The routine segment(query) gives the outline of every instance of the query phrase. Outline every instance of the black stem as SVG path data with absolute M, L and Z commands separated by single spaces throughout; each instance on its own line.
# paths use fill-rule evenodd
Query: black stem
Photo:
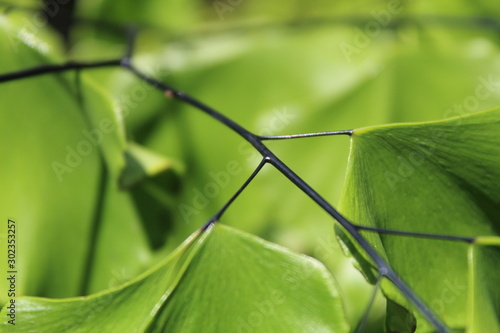
M 109 60 L 89 63 L 79 62 L 69 62 L 65 64 L 59 65 L 45 65 L 9 73 L 0 75 L 0 83 L 32 77 L 45 74 L 63 72 L 70 70 L 109 67 L 117 66 L 121 64 L 121 59 L 115 59 L 113 60 Z
M 164 93 L 167 94 L 173 94 L 174 89 L 164 83 L 154 79 L 146 75 L 135 68 L 127 59 L 128 58 L 123 58 L 121 64 L 121 66 L 125 68 L 139 78 L 148 84 L 158 89 Z
M 122 59 L 122 64 L 125 63 L 130 63 L 132 56 L 134 52 L 137 35 L 138 31 L 136 27 L 135 26 L 132 26 L 128 27 L 126 32 L 127 38 L 126 49 L 124 57 Z
M 241 136 L 256 148 L 264 158 L 300 189 L 343 226 L 347 231 L 356 241 L 377 265 L 380 275 L 391 281 L 421 312 L 426 318 L 439 332 L 444 333 L 450 332 L 446 325 L 439 320 L 430 310 L 399 277 L 378 253 L 372 247 L 357 230 L 354 224 L 352 224 L 283 162 L 262 143 L 258 136 L 252 133 L 222 114 L 183 92 L 180 92 L 145 75 L 134 68 L 133 72 L 140 77 L 145 78 L 146 82 L 161 90 L 165 93 L 186 103 L 206 113 L 216 120 L 227 126 Z
M 404 231 L 372 227 L 357 225 L 354 226 L 359 230 L 374 232 L 382 234 L 386 234 L 411 237 L 433 239 L 455 241 L 460 241 L 468 243 L 473 243 L 476 239 L 472 237 L 459 236 L 438 234 L 433 234 L 418 232 Z
M 204 232 L 210 225 L 219 221 L 221 217 L 229 207 L 243 191 L 251 182 L 257 175 L 268 161 L 265 157 L 259 164 L 249 177 L 233 196 L 226 203 L 205 225 L 201 228 Z
M 450 332 L 446 325 L 442 323 L 399 277 L 385 261 L 358 231 L 359 227 L 350 222 L 284 163 L 262 143 L 262 139 L 229 118 L 194 98 L 163 83 L 141 72 L 132 65 L 129 59 L 125 55 L 122 59 L 91 63 L 69 63 L 62 65 L 48 65 L 7 74 L 0 75 L 0 83 L 16 79 L 25 78 L 48 73 L 61 72 L 73 69 L 95 68 L 109 66 L 122 66 L 142 80 L 161 91 L 169 97 L 178 99 L 205 113 L 243 137 L 247 141 L 261 154 L 266 162 L 271 164 L 314 201 L 324 210 L 342 225 L 342 226 L 355 240 L 363 249 L 378 267 L 379 274 L 391 281 L 440 333 Z M 347 130 L 344 134 L 349 134 Z
M 312 137 L 327 136 L 342 135 L 346 135 L 350 136 L 352 135 L 354 131 L 352 130 L 345 130 L 343 131 L 336 131 L 322 132 L 312 133 L 298 134 L 290 135 L 268 136 L 259 136 L 258 138 L 261 140 L 277 140 L 288 139 L 301 138 Z

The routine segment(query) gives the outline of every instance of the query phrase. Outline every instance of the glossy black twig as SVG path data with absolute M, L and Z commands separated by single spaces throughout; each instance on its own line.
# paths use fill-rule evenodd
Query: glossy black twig
M 220 122 L 228 127 L 248 141 L 264 158 L 322 208 L 330 215 L 341 224 L 344 229 L 348 232 L 371 258 L 379 269 L 379 274 L 392 282 L 439 332 L 445 333 L 450 332 L 446 325 L 439 320 L 434 314 L 412 290 L 399 277 L 378 253 L 372 247 L 359 232 L 354 225 L 342 215 L 292 170 L 264 145 L 257 135 L 252 133 L 222 114 L 183 92 L 180 92 L 145 75 L 134 69 L 134 73 L 140 77 L 145 79 L 146 82 L 161 90 L 165 93 L 186 103 L 206 113 L 216 120 Z
M 54 64 L 44 65 L 0 75 L 0 83 L 28 78 L 45 74 L 49 74 L 68 71 L 71 70 L 86 69 L 108 67 L 115 67 L 121 64 L 121 59 L 113 59 L 115 60 L 110 60 L 86 63 L 84 62 L 70 62 L 63 64 L 58 65 Z
M 473 243 L 476 239 L 473 237 L 459 236 L 439 234 L 433 234 L 420 232 L 416 232 L 396 230 L 364 226 L 358 225 L 354 226 L 359 230 L 374 232 L 381 234 L 386 234 L 402 236 L 419 238 L 434 239 L 440 240 L 459 241 L 469 243 Z
M 166 84 L 151 77 L 134 67 L 131 62 L 133 46 L 128 44 L 125 56 L 119 59 L 90 63 L 68 63 L 61 65 L 47 65 L 6 74 L 0 75 L 0 83 L 50 73 L 54 73 L 77 69 L 94 68 L 116 66 L 121 66 L 148 84 L 159 90 L 168 97 L 177 99 L 203 112 L 232 130 L 246 140 L 262 155 L 263 159 L 259 166 L 244 184 L 215 217 L 219 217 L 253 179 L 266 162 L 271 164 L 324 210 L 342 225 L 345 230 L 350 234 L 377 266 L 381 277 L 386 278 L 393 283 L 437 330 L 442 333 L 450 332 L 449 330 L 405 283 L 400 278 L 360 233 L 361 228 L 349 221 L 312 188 L 263 144 L 262 140 L 273 140 L 273 137 L 262 137 L 252 133 L 226 116 L 196 99 Z M 285 138 L 319 136 L 317 132 L 309 135 L 305 134 L 300 135 L 282 136 L 277 138 Z M 353 131 L 339 131 L 335 135 L 350 135 Z M 133 43 L 134 37 L 132 33 L 129 37 L 129 43 Z M 399 235 L 405 235 L 402 231 Z
M 123 57 L 122 58 L 122 64 L 126 63 L 130 63 L 134 50 L 138 31 L 136 27 L 135 26 L 131 26 L 126 29 L 126 31 L 127 41 L 125 53 Z
M 335 131 L 325 132 L 309 133 L 299 134 L 289 135 L 267 136 L 259 136 L 257 137 L 261 140 L 281 140 L 286 139 L 303 138 L 312 137 L 327 136 L 342 135 L 346 135 L 350 136 L 352 135 L 354 131 L 352 130 L 345 130 L 343 131 Z
M 237 191 L 225 204 L 205 225 L 200 229 L 205 230 L 212 224 L 218 222 L 223 214 L 236 199 L 258 174 L 268 161 L 264 157 L 259 164 L 249 177 L 244 183 Z

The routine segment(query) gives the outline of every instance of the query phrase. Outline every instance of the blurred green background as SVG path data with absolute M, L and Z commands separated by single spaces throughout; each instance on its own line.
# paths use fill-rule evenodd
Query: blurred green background
M 387 123 L 437 120 L 480 111 L 500 104 L 499 7 L 496 1 L 299 1 L 277 2 L 259 0 L 223 1 L 97 1 L 76 1 L 73 24 L 66 47 L 62 36 L 40 19 L 38 12 L 14 7 L 2 15 L 16 18 L 12 28 L 2 20 L 3 33 L 0 72 L 4 73 L 46 63 L 60 63 L 66 60 L 87 61 L 119 58 L 125 53 L 126 37 L 123 28 L 134 24 L 139 31 L 132 61 L 137 67 L 208 104 L 257 134 L 275 135 L 351 129 Z M 260 157 L 240 137 L 193 108 L 167 99 L 121 68 L 89 69 L 79 76 L 74 73 L 39 77 L 0 85 L 0 131 L 3 136 L 0 203 L 4 215 L 19 222 L 20 291 L 24 295 L 65 297 L 96 292 L 128 281 L 165 256 L 218 211 L 257 166 Z M 372 290 L 340 250 L 333 231 L 334 221 L 279 173 L 267 166 L 223 216 L 221 222 L 321 260 L 332 272 L 344 292 L 349 317 L 354 324 L 361 315 Z M 323 137 L 268 143 L 271 149 L 333 205 L 337 205 L 342 189 L 349 147 L 346 137 Z M 110 119 L 118 130 L 106 135 L 73 170 L 58 177 L 53 161 L 64 163 L 71 149 L 77 150 L 82 140 L 90 140 L 87 134 L 100 127 L 102 119 Z M 48 52 L 42 42 L 34 42 L 41 54 L 24 45 L 13 45 L 10 31 L 26 30 L 26 41 L 35 36 L 47 41 Z M 384 300 L 378 299 L 372 315 L 374 333 L 378 330 L 384 309 Z M 59 6 L 59 2 L 47 2 L 44 12 L 46 17 Z M 38 1 L 20 1 L 14 5 L 37 9 Z

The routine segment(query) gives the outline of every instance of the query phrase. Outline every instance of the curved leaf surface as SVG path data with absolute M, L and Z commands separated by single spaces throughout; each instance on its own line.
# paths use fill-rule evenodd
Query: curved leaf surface
M 209 228 L 204 232 L 196 232 L 189 238 L 162 264 L 135 280 L 119 288 L 86 297 L 56 300 L 40 298 L 22 297 L 17 300 L 17 323 L 14 327 L 3 324 L 0 331 L 19 332 L 145 332 L 305 332 L 330 332 L 341 333 L 349 331 L 341 299 L 331 275 L 322 264 L 311 258 L 297 254 L 251 235 L 218 224 Z M 5 316 L 9 311 L 5 307 L 0 315 Z
M 361 225 L 403 231 L 469 237 L 498 235 L 500 231 L 500 149 L 500 108 L 476 114 L 437 122 L 392 125 L 366 128 L 354 131 L 346 185 L 340 210 L 350 219 Z M 466 242 L 439 240 L 372 233 L 366 233 L 367 239 L 389 262 L 394 269 L 427 304 L 441 318 L 453 329 L 464 329 L 467 325 L 467 305 L 468 267 L 467 256 L 468 246 Z M 365 257 L 342 232 L 341 236 L 360 261 L 362 270 L 369 276 L 373 272 Z M 406 307 L 412 309 L 393 287 L 387 285 L 384 289 L 387 296 Z M 475 296 L 475 305 L 496 302 L 491 293 L 485 293 L 485 297 Z M 482 270 L 494 275 L 498 268 L 493 262 L 481 264 Z M 417 332 L 425 332 L 431 328 L 423 321 L 418 321 Z M 412 310 L 418 318 L 418 311 Z
M 0 154 L 6 161 L 0 173 L 2 218 L 15 220 L 17 224 L 18 262 L 16 269 L 23 273 L 18 275 L 17 290 L 20 295 L 49 295 L 53 297 L 67 297 L 79 294 L 84 279 L 86 258 L 91 246 L 89 242 L 92 225 L 98 205 L 96 200 L 103 173 L 109 171 L 109 175 L 117 175 L 124 163 L 122 153 L 125 141 L 118 116 L 109 99 L 84 74 L 72 73 L 46 75 L 2 83 L 0 91 Z M 22 15 L 14 11 L 0 17 L 0 74 L 59 61 L 59 47 L 56 39 L 48 29 L 41 27 L 36 31 L 30 31 L 27 24 L 33 17 L 28 14 Z M 4 290 L 6 282 L 4 278 L 0 282 L 0 289 Z M 1 259 L 0 268 L 4 271 L 6 260 Z M 3 292 L 0 296 L 1 303 L 6 296 Z

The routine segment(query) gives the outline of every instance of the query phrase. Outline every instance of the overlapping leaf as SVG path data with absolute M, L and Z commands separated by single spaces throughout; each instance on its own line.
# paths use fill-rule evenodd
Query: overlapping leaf
M 442 118 L 462 112 L 467 101 L 467 112 L 498 104 L 496 45 L 484 31 L 471 24 L 468 29 L 436 29 L 434 25 L 411 25 L 383 30 L 362 47 L 354 43 L 363 26 L 355 24 L 308 31 L 305 35 L 291 29 L 270 29 L 271 34 L 233 34 L 232 30 L 199 39 L 175 39 L 176 33 L 167 34 L 175 43 L 158 42 L 165 50 L 160 51 L 147 44 L 153 39 L 163 40 L 164 34 L 158 30 L 147 34 L 142 63 L 157 64 L 173 72 L 168 81 L 204 100 L 259 133 L 271 134 L 352 128 L 372 124 Z M 60 296 L 76 293 L 83 268 L 83 252 L 87 252 L 90 222 L 97 206 L 90 198 L 100 191 L 99 182 L 103 169 L 99 163 L 97 149 L 72 174 L 64 173 L 64 191 L 49 181 L 39 187 L 41 179 L 49 179 L 56 174 L 45 166 L 26 170 L 29 165 L 45 165 L 65 159 L 65 145 L 75 145 L 87 137 L 76 135 L 85 128 L 90 134 L 96 127 L 83 125 L 82 119 L 65 121 L 63 114 L 71 110 L 82 111 L 81 105 L 76 106 L 77 90 L 73 88 L 74 100 L 61 92 L 63 87 L 75 87 L 73 75 L 63 75 L 64 80 L 41 78 L 2 86 L 2 108 L 22 110 L 22 118 L 6 113 L 3 120 L 8 163 L 0 177 L 9 194 L 1 198 L 12 217 L 23 221 L 25 232 L 22 236 L 24 274 L 21 283 L 22 292 Z M 96 291 L 129 279 L 150 261 L 150 246 L 157 248 L 165 239 L 165 228 L 151 241 L 147 224 L 154 220 L 163 227 L 175 220 L 175 231 L 167 234 L 178 242 L 218 209 L 239 185 L 255 165 L 250 151 L 215 124 L 207 126 L 207 120 L 177 105 L 166 105 L 159 93 L 153 104 L 133 99 L 135 117 L 127 119 L 135 130 L 131 135 L 140 137 L 143 144 L 168 156 L 172 153 L 190 162 L 189 176 L 180 202 L 191 206 L 207 184 L 220 184 L 220 197 L 206 198 L 206 206 L 188 219 L 181 216 L 170 198 L 156 186 L 139 186 L 133 189 L 141 195 L 120 192 L 114 177 L 106 178 L 102 219 L 106 222 L 100 232 L 89 291 Z M 343 267 L 323 235 L 330 222 L 326 215 L 283 180 L 283 185 L 270 173 L 262 173 L 244 199 L 229 214 L 246 219 L 228 218 L 239 226 L 315 255 Z M 110 1 L 78 2 L 80 17 L 93 17 L 104 21 L 125 23 L 131 20 L 171 28 L 205 28 L 201 16 L 224 25 L 211 3 L 188 2 L 183 5 L 147 0 L 141 8 L 133 11 Z M 331 157 L 331 140 L 321 139 L 275 147 L 282 157 L 310 183 L 333 202 L 342 177 L 342 147 L 335 150 L 335 161 Z M 317 15 L 366 15 L 371 22 L 371 15 L 387 10 L 387 3 L 381 1 L 369 6 L 359 6 L 347 1 L 304 8 L 301 2 L 285 7 L 281 4 L 257 1 L 234 6 L 224 18 L 251 18 L 265 12 L 270 21 L 295 19 L 296 13 Z M 38 44 L 47 29 L 32 30 L 32 24 L 21 34 L 22 24 L 4 34 L 7 48 L 1 48 L 2 72 L 38 65 L 48 60 L 38 54 L 45 44 Z M 402 3 L 405 15 L 420 14 L 491 15 L 497 6 L 493 1 L 414 2 Z M 120 138 L 107 148 L 108 138 L 100 148 L 115 177 L 123 165 L 120 153 L 125 151 Z M 83 93 L 89 110 L 98 110 L 105 103 L 105 115 L 112 109 L 101 93 Z M 102 56 L 93 40 L 74 49 L 74 55 L 87 60 Z M 119 55 L 123 48 L 123 36 L 115 36 L 113 47 L 106 44 L 104 57 Z M 226 181 L 216 181 L 213 175 L 222 175 L 233 158 L 238 162 L 237 172 Z M 349 59 L 338 46 L 348 42 L 360 50 Z M 452 306 L 439 300 L 448 299 L 450 290 L 444 287 L 434 306 Z M 141 91 L 133 81 L 122 90 L 126 97 Z M 109 82 L 109 90 L 114 89 L 128 73 L 120 73 Z M 25 144 L 9 141 L 20 134 L 17 126 L 23 126 Z M 403 162 L 394 173 L 396 183 L 400 172 L 410 172 Z M 61 109 L 51 109 L 55 97 L 62 100 Z M 43 137 L 45 133 L 59 133 L 56 141 Z M 84 90 L 95 90 L 95 84 L 83 82 Z M 60 280 L 50 281 L 49 271 L 56 272 Z M 40 121 L 46 113 L 58 121 Z M 449 252 L 462 257 L 466 248 Z M 30 151 L 29 156 L 18 156 L 14 151 Z M 52 248 L 44 258 L 39 248 Z M 22 51 L 13 55 L 11 46 L 21 47 Z M 21 91 L 30 97 L 22 100 L 16 95 Z M 160 116 L 174 108 L 176 115 Z M 482 81 L 494 80 L 485 90 Z M 58 146 L 60 155 L 48 148 Z M 275 200 L 287 192 L 286 200 Z M 309 221 L 323 222 L 323 228 Z M 44 98 L 36 98 L 38 88 Z M 390 16 L 394 24 L 399 16 Z M 484 93 L 477 97 L 478 87 Z M 6 89 L 18 85 L 24 88 Z
M 118 332 L 269 332 L 328 332 L 343 333 L 349 330 L 345 319 L 343 305 L 332 277 L 325 267 L 315 260 L 289 251 L 255 237 L 217 224 L 202 233 L 196 232 L 163 263 L 134 281 L 116 289 L 81 298 L 55 300 L 25 297 L 17 300 L 17 321 L 15 327 L 3 322 L 0 332 Z M 1 315 L 6 316 L 9 308 L 4 308 Z
M 500 275 L 497 268 L 500 267 L 500 239 L 497 237 L 480 237 L 469 249 L 469 283 L 467 316 L 468 320 L 467 325 L 467 332 L 487 332 L 496 333 L 500 332 L 500 290 L 498 286 L 500 285 Z
M 109 99 L 83 74 L 70 73 L 66 75 L 47 75 L 29 79 L 2 83 L 0 91 L 0 112 L 1 140 L 0 153 L 5 160 L 0 173 L 2 214 L 2 219 L 11 218 L 17 222 L 18 268 L 20 272 L 17 283 L 17 294 L 46 295 L 58 297 L 78 294 L 83 280 L 85 259 L 90 248 L 89 241 L 101 174 L 106 169 L 113 175 L 117 175 L 124 163 L 122 153 L 124 138 L 120 123 Z M 34 31 L 26 24 L 34 18 L 28 14 L 19 16 L 14 12 L 0 16 L 0 72 L 5 73 L 50 63 L 60 60 L 58 42 L 45 26 Z M 0 267 L 5 271 L 5 260 L 1 260 Z M 6 282 L 3 278 L 0 285 L 3 291 Z M 7 297 L 3 292 L 0 299 Z
M 493 15 L 496 7 L 492 1 L 404 1 L 398 2 L 374 1 L 367 5 L 351 1 L 323 2 L 314 6 L 303 6 L 301 2 L 291 2 L 286 5 L 264 1 L 230 3 L 221 17 L 215 7 L 222 2 L 201 3 L 193 1 L 180 5 L 153 0 L 136 10 L 112 1 L 87 1 L 79 4 L 82 15 L 110 22 L 142 22 L 152 28 L 139 34 L 134 61 L 145 70 L 207 103 L 259 134 L 283 134 L 342 129 L 395 122 L 439 119 L 460 114 L 464 101 L 472 102 L 465 111 L 477 111 L 499 104 L 496 33 L 480 20 L 472 20 L 469 16 Z M 178 242 L 212 215 L 242 183 L 258 162 L 259 155 L 239 138 L 189 107 L 174 102 L 167 105 L 161 94 L 147 93 L 140 103 L 133 99 L 127 124 L 140 143 L 151 149 L 189 162 L 183 189 L 178 195 L 182 207 L 189 206 L 190 210 L 174 209 L 172 214 Z M 237 227 L 298 250 L 313 254 L 346 277 L 342 282 L 348 294 L 361 309 L 359 281 L 348 275 L 333 243 L 329 217 L 275 173 L 263 171 L 232 210 L 227 211 L 227 223 L 237 223 Z M 345 162 L 348 153 L 347 144 L 329 138 L 269 144 L 282 159 L 332 203 L 337 202 L 343 179 Z M 127 73 L 118 71 L 109 79 L 109 85 L 119 98 L 140 90 L 140 83 Z M 116 35 L 112 44 L 108 38 L 88 43 L 86 38 L 74 54 L 87 59 L 102 50 L 104 56 L 124 39 Z M 237 162 L 234 174 L 227 173 L 227 167 Z M 211 197 L 205 188 L 214 188 L 219 194 Z M 301 21 L 299 25 L 280 24 L 294 20 Z M 493 81 L 484 92 L 483 80 Z M 351 54 L 344 52 L 347 44 L 355 51 Z M 366 35 L 367 24 L 376 30 Z M 449 21 L 431 16 L 451 16 Z M 396 12 L 389 12 L 390 4 L 397 7 Z M 475 101 L 478 87 L 483 94 Z M 286 200 L 275 200 L 285 193 Z
M 154 176 L 161 175 L 171 168 L 171 164 L 157 154 L 153 158 L 135 145 L 127 149 L 121 114 L 104 90 L 85 74 L 76 72 L 53 74 L 2 83 L 0 91 L 0 120 L 2 143 L 0 153 L 7 162 L 2 168 L 0 179 L 3 191 L 0 197 L 5 219 L 9 218 L 17 222 L 18 270 L 17 295 L 65 297 L 101 290 L 121 283 L 135 276 L 150 264 L 152 253 L 147 234 L 150 228 L 142 222 L 141 209 L 137 208 L 131 193 L 120 190 L 119 179 L 124 179 L 129 187 Z M 33 16 L 28 13 L 11 12 L 0 16 L 0 74 L 61 61 L 59 42 L 45 25 L 34 32 L 26 22 L 32 22 Z M 160 205 L 163 210 L 171 203 L 150 200 L 149 211 L 157 212 Z M 139 150 L 145 158 L 125 159 Z M 147 219 L 150 224 L 159 219 L 166 223 L 165 215 Z M 2 245 L 5 239 L 5 229 L 3 223 L 0 234 Z M 7 280 L 1 279 L 0 284 L 2 290 L 6 290 Z M 157 195 L 164 195 L 168 190 L 156 190 Z M 5 271 L 6 260 L 1 260 L 0 267 Z M 165 232 L 157 232 L 157 236 L 165 238 Z M 1 293 L 2 304 L 8 295 Z M 153 187 L 157 181 L 150 179 Z
M 500 109 L 480 113 L 439 122 L 395 125 L 366 128 L 354 131 L 347 180 L 341 210 L 354 222 L 363 225 L 381 228 L 423 233 L 472 237 L 498 235 L 500 228 L 498 217 L 500 213 Z M 471 276 L 476 276 L 476 282 L 468 280 L 467 243 L 454 241 L 420 239 L 416 238 L 368 233 L 367 237 L 375 248 L 388 260 L 395 270 L 428 305 L 434 312 L 452 328 L 463 329 L 468 326 L 467 314 L 481 312 L 498 323 L 498 301 L 491 289 L 496 284 L 498 252 L 488 251 L 488 260 L 473 259 Z M 467 290 L 478 283 L 477 276 L 484 278 L 482 290 L 489 291 L 468 298 Z M 393 287 L 386 287 L 386 294 L 401 304 L 407 305 Z M 418 332 L 426 332 L 429 328 L 424 321 L 418 321 Z M 487 304 L 491 304 L 492 313 L 487 314 L 483 310 Z M 480 257 L 486 249 L 473 251 Z M 473 298 L 475 304 L 471 309 L 467 305 Z M 371 273 L 367 265 L 362 265 L 366 273 Z M 363 255 L 358 255 L 358 259 L 364 263 Z M 473 270 L 476 264 L 479 270 Z

